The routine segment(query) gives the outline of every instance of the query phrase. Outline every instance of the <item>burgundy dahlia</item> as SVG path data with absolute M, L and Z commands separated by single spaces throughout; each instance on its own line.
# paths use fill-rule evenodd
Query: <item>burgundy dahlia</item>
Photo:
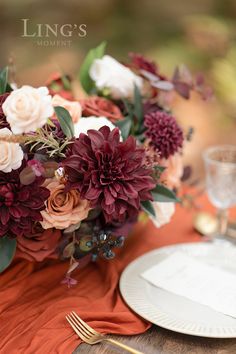
M 0 96 L 0 129 L 5 128 L 9 128 L 10 130 L 10 125 L 9 125 L 3 112 L 2 106 L 4 102 L 9 95 L 9 93 L 5 93 L 1 95 Z
M 79 190 L 81 197 L 90 201 L 92 207 L 101 206 L 106 222 L 122 222 L 137 215 L 140 208 L 140 202 L 146 200 L 152 200 L 150 191 L 156 186 L 151 175 L 151 170 L 146 168 L 144 157 L 144 150 L 136 146 L 136 142 L 134 138 L 130 136 L 125 142 L 120 142 L 120 136 L 118 128 L 111 130 L 105 126 L 97 130 L 89 130 L 88 135 L 80 134 L 79 138 L 75 140 L 74 144 L 70 147 L 69 156 L 63 163 L 68 179 L 66 187 L 70 189 L 74 188 Z
M 45 188 L 41 186 L 43 180 L 42 178 L 38 178 L 32 183 L 28 185 L 24 185 L 20 183 L 19 175 L 24 166 L 17 170 L 7 173 L 0 172 L 0 237 L 7 235 L 13 237 L 25 235 L 32 233 L 34 223 L 43 220 L 40 211 L 45 208 L 44 202 L 49 196 L 50 192 Z
M 177 123 L 174 117 L 165 112 L 161 111 L 155 111 L 157 112 L 152 112 L 145 115 L 144 124 L 146 128 L 145 134 L 148 139 L 150 139 L 150 143 L 159 153 L 161 158 L 169 159 L 168 157 L 175 154 L 182 147 L 183 143 L 183 139 L 184 139 L 182 130 Z

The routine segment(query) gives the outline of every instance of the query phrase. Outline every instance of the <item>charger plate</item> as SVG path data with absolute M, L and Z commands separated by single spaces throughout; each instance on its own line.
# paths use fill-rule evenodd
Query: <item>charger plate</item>
M 206 306 L 156 287 L 149 283 L 140 276 L 141 273 L 163 260 L 169 255 L 176 251 L 180 251 L 184 252 L 188 255 L 193 256 L 204 262 L 227 270 L 236 274 L 236 247 L 229 243 L 220 241 L 215 243 L 195 243 L 181 244 L 160 248 L 147 253 L 130 263 L 123 272 L 120 279 L 120 290 L 123 297 L 130 308 L 145 319 L 154 324 L 170 330 L 190 335 L 217 338 L 236 338 L 236 319 L 216 311 Z

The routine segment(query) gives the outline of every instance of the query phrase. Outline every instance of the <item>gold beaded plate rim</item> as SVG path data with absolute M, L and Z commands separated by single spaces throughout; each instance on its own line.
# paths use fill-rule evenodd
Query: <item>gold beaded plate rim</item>
M 162 289 L 158 289 L 143 279 L 139 274 L 156 264 L 175 251 L 181 251 L 198 258 L 209 264 L 212 264 L 232 272 L 236 274 L 236 247 L 226 241 L 217 243 L 189 243 L 173 245 L 160 248 L 147 253 L 131 262 L 125 269 L 122 274 L 120 280 L 120 290 L 123 298 L 129 307 L 139 315 L 148 321 L 163 328 L 184 334 L 212 338 L 236 338 L 236 319 L 218 312 L 208 307 L 189 300 L 183 297 L 172 294 Z

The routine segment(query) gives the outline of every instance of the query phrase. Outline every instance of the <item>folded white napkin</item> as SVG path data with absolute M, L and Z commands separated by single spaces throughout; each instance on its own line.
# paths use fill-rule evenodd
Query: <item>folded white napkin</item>
M 159 263 L 142 273 L 141 276 L 146 280 L 155 286 L 161 288 L 199 303 L 208 306 L 217 311 L 236 318 L 236 274 L 227 271 L 212 265 L 208 265 L 201 261 L 189 256 L 182 252 L 177 252 L 169 256 Z

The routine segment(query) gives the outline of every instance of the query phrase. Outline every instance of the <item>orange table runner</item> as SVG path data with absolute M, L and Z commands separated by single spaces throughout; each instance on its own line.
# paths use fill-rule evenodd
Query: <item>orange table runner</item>
M 131 311 L 124 302 L 119 292 L 119 278 L 122 271 L 133 259 L 153 249 L 166 245 L 177 243 L 200 241 L 200 236 L 193 231 L 192 220 L 192 212 L 178 206 L 177 211 L 171 223 L 157 230 L 151 223 L 137 225 L 132 235 L 128 238 L 124 247 L 117 254 L 116 258 L 111 261 L 100 260 L 96 263 L 92 263 L 77 272 L 78 285 L 69 289 L 60 283 L 68 267 L 66 263 L 54 263 L 44 266 L 24 261 L 18 261 L 14 264 L 0 276 L 0 354 L 50 354 L 55 353 L 64 354 L 71 353 L 79 343 L 79 339 L 70 327 L 65 319 L 66 314 L 74 310 L 95 329 L 104 333 L 111 333 L 129 335 L 143 333 L 149 328 L 150 324 Z

